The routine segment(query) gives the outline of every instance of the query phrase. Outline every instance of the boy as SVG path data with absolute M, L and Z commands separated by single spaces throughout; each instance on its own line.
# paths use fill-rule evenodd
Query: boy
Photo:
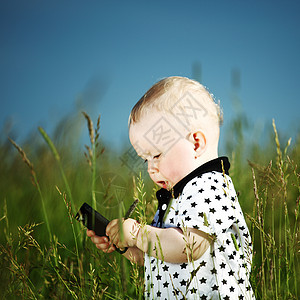
M 218 158 L 219 127 L 222 121 L 222 115 L 219 107 L 205 88 L 198 82 L 182 77 L 169 77 L 158 82 L 139 100 L 132 110 L 129 120 L 129 138 L 138 155 L 148 163 L 148 173 L 152 180 L 161 188 L 157 193 L 159 205 L 158 210 L 151 225 L 140 226 L 138 222 L 132 219 L 123 220 L 122 225 L 123 235 L 121 240 L 119 220 L 112 220 L 107 227 L 106 233 L 108 237 L 98 237 L 91 231 L 86 232 L 99 249 L 109 253 L 115 250 L 109 241 L 110 240 L 119 248 L 129 247 L 124 255 L 129 259 L 145 265 L 145 299 L 254 299 L 249 280 L 252 256 L 250 235 L 231 180 L 228 175 L 229 163 L 226 157 Z

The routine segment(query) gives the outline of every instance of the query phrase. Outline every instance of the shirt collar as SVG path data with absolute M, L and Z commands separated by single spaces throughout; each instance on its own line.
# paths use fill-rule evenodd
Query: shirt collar
M 214 171 L 222 173 L 224 172 L 227 175 L 229 175 L 228 170 L 229 172 L 230 165 L 229 161 L 227 157 L 223 156 L 212 160 L 200 166 L 182 179 L 169 191 L 169 190 L 162 188 L 156 192 L 156 196 L 158 200 L 160 208 L 164 204 L 168 204 L 172 198 L 176 198 L 182 193 L 183 189 L 189 181 L 196 177 L 201 176 L 202 174 Z

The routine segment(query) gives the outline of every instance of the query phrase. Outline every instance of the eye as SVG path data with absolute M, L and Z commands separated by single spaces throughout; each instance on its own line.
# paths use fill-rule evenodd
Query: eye
M 152 158 L 157 159 L 161 156 L 161 153 L 157 155 L 156 155 Z

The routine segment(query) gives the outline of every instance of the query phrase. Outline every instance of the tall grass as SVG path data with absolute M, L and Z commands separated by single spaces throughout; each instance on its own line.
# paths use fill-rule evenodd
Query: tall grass
M 37 142 L 30 140 L 19 146 L 12 140 L 0 140 L 1 177 L 0 184 L 0 299 L 109 299 L 143 299 L 143 268 L 132 264 L 117 253 L 105 254 L 95 248 L 85 235 L 85 231 L 73 218 L 74 214 L 84 201 L 88 202 L 110 219 L 123 215 L 134 199 L 139 198 L 139 203 L 133 217 L 139 219 L 141 223 L 150 222 L 155 210 L 156 201 L 154 188 L 147 178 L 133 175 L 132 170 L 121 165 L 120 154 L 116 154 L 100 142 L 100 117 L 95 126 L 89 116 L 85 112 L 83 117 L 87 122 L 90 145 L 85 147 L 85 155 L 77 156 L 68 148 L 68 144 L 55 144 L 43 128 L 39 129 L 41 139 Z M 270 141 L 261 146 L 252 141 L 249 145 L 244 137 L 246 123 L 242 116 L 234 120 L 229 130 L 228 145 L 226 152 L 230 156 L 231 166 L 230 172 L 239 195 L 240 202 L 246 216 L 254 244 L 253 261 L 251 280 L 257 299 L 298 299 L 299 295 L 300 268 L 299 263 L 299 158 L 300 140 L 282 142 L 274 122 L 272 132 L 268 133 Z
M 248 217 L 252 223 L 252 230 L 256 252 L 253 279 L 257 289 L 257 293 L 261 299 L 298 299 L 299 293 L 298 287 L 299 263 L 299 194 L 300 190 L 299 179 L 299 174 L 297 162 L 287 155 L 291 140 L 289 139 L 282 153 L 277 130 L 273 119 L 273 124 L 277 156 L 275 162 L 270 161 L 268 165 L 263 168 L 250 162 L 252 169 L 253 187 L 255 199 L 253 215 Z

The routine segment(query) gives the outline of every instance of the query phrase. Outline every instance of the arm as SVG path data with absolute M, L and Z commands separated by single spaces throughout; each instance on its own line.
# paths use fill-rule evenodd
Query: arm
M 91 238 L 91 240 L 95 245 L 96 247 L 106 253 L 110 253 L 114 251 L 115 251 L 115 246 L 110 243 L 108 238 L 105 236 L 100 237 L 100 236 L 95 235 L 94 231 L 90 230 L 87 230 L 87 236 Z M 140 265 L 143 265 L 144 261 L 144 254 L 141 250 L 136 247 L 131 247 L 122 255 L 125 257 L 131 261 L 131 262 L 136 263 Z
M 123 220 L 122 227 L 122 234 L 120 234 L 120 220 L 112 220 L 107 227 L 106 232 L 115 245 L 121 248 L 124 247 L 135 247 L 145 253 L 147 253 L 151 256 L 173 263 L 180 263 L 198 259 L 203 255 L 208 248 L 212 240 L 208 234 L 192 228 L 187 228 L 185 232 L 178 228 L 165 228 L 167 229 L 158 228 L 148 225 L 141 227 L 139 223 L 132 219 Z

